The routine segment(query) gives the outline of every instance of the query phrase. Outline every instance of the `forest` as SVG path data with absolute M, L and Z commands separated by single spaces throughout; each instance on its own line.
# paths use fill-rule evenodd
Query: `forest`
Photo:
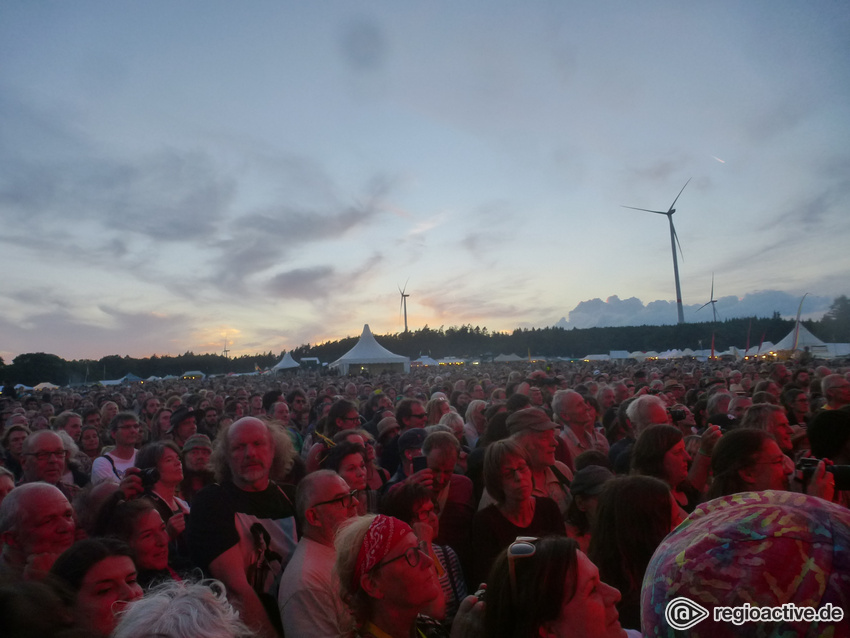
M 716 350 L 757 345 L 763 341 L 778 342 L 794 327 L 794 321 L 775 314 L 769 318 L 737 318 L 715 323 L 711 322 L 660 326 L 613 327 L 582 329 L 544 328 L 516 329 L 512 332 L 491 332 L 485 327 L 466 325 L 435 328 L 426 327 L 413 331 L 375 336 L 377 341 L 392 352 L 415 359 L 424 355 L 437 359 L 450 356 L 488 360 L 500 354 L 531 355 L 545 357 L 579 358 L 592 354 L 606 354 L 613 350 L 642 351 L 662 351 L 674 348 L 710 348 L 713 335 Z M 181 375 L 185 372 L 198 370 L 208 375 L 251 372 L 266 369 L 276 364 L 285 354 L 270 352 L 228 358 L 219 354 L 198 354 L 190 352 L 174 356 L 152 356 L 144 358 L 110 355 L 97 360 L 67 360 L 50 353 L 27 353 L 19 355 L 8 365 L 0 358 L 0 380 L 14 384 L 21 383 L 30 386 L 46 381 L 59 385 L 83 385 L 133 374 L 144 379 L 153 376 Z M 850 342 L 850 298 L 839 296 L 820 320 L 801 322 L 816 336 L 827 343 Z M 324 363 L 331 363 L 356 345 L 360 331 L 356 336 L 327 343 L 302 345 L 290 351 L 297 362 L 306 357 L 315 357 Z

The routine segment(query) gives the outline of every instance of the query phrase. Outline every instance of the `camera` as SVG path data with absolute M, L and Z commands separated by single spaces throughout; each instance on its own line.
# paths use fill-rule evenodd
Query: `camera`
M 836 490 L 850 490 L 850 465 L 826 465 L 826 471 L 834 475 Z M 797 462 L 796 469 L 802 472 L 802 480 L 804 486 L 808 484 L 812 477 L 820 460 L 816 458 L 802 458 Z
M 146 488 L 151 487 L 157 483 L 160 479 L 160 473 L 156 467 L 151 467 L 140 470 L 140 476 L 142 481 L 142 485 Z

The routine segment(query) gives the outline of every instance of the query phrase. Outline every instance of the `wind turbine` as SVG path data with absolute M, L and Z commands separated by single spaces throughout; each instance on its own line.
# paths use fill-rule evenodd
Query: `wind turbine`
M 405 333 L 409 332 L 408 331 L 407 312 L 407 305 L 406 300 L 410 295 L 405 293 L 407 284 L 409 277 L 405 284 L 404 288 L 399 287 L 399 291 L 401 296 L 400 307 L 400 313 L 403 308 L 404 318 Z
M 684 324 L 684 317 L 677 258 L 676 251 L 676 245 L 679 244 L 679 251 L 683 255 L 676 231 L 673 223 L 672 216 L 676 211 L 674 207 L 678 199 L 691 179 L 689 179 L 680 191 L 670 208 L 667 212 L 639 208 L 627 206 L 622 206 L 630 209 L 659 214 L 666 215 L 669 223 L 673 260 L 676 294 L 678 317 L 678 324 Z
M 224 341 L 224 345 L 223 356 L 228 359 L 229 348 L 228 350 L 227 343 L 227 335 L 225 333 Z
M 715 305 L 717 301 L 714 297 L 714 273 L 712 273 L 712 282 L 711 289 L 710 300 L 698 309 L 697 312 L 710 304 L 711 304 L 713 312 L 713 320 L 716 324 L 716 310 Z

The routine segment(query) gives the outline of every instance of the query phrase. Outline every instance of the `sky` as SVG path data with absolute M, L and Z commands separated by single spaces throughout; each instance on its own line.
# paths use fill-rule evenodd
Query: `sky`
M 51 352 L 67 359 L 219 352 L 227 345 L 231 355 L 283 350 L 358 335 L 367 322 L 376 335 L 403 331 L 399 289 L 406 286 L 409 329 L 469 324 L 504 331 L 525 327 L 676 323 L 675 294 L 668 219 L 622 206 L 667 211 L 682 188 L 673 217 L 682 251 L 679 264 L 686 321 L 709 321 L 712 276 L 718 317 L 793 315 L 805 293 L 804 317 L 820 317 L 836 296 L 850 292 L 850 4 L 832 1 L 596 2 L 469 0 L 464 2 L 266 1 L 31 2 L 6 0 L 0 8 L 0 354 L 7 363 L 23 352 Z

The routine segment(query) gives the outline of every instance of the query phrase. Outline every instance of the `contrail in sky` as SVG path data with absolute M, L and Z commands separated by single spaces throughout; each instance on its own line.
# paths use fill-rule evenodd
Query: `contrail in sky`
M 724 163 L 725 165 L 725 161 L 715 156 L 711 155 L 710 155 L 712 158 L 721 163 Z

